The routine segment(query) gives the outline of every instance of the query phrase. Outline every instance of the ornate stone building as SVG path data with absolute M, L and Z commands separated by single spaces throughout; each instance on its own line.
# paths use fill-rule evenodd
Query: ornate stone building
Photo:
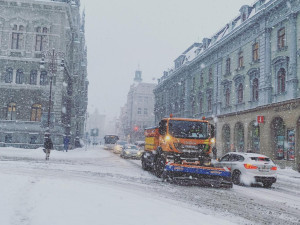
M 87 103 L 87 90 L 88 86 L 87 75 L 87 55 L 85 39 L 84 15 L 80 16 L 80 0 L 54 0 L 50 1 L 28 0 L 1 0 L 0 5 L 0 146 L 9 146 L 29 148 L 35 148 L 43 145 L 43 139 L 48 119 L 50 85 L 52 89 L 52 100 L 50 106 L 50 130 L 56 149 L 61 149 L 63 145 L 63 138 L 69 136 L 72 146 L 79 146 L 79 140 L 84 134 L 84 126 Z M 49 65 L 52 59 L 51 57 L 41 57 L 53 49 L 57 52 L 63 53 L 58 56 L 54 62 L 58 64 L 52 74 Z
M 268 155 L 280 165 L 297 167 L 300 163 L 300 93 L 299 89 L 300 69 L 299 63 L 300 29 L 300 2 L 296 0 L 259 0 L 250 6 L 246 5 L 241 7 L 239 15 L 229 22 L 211 38 L 204 38 L 202 43 L 195 43 L 174 61 L 175 65 L 172 70 L 165 72 L 154 91 L 155 95 L 155 116 L 157 121 L 171 113 L 178 117 L 209 118 L 217 126 L 217 147 L 219 156 L 229 151 L 256 152 Z
M 139 141 L 144 140 L 144 128 L 154 126 L 154 97 L 153 90 L 156 85 L 152 83 L 148 83 L 142 82 L 142 71 L 136 71 L 134 79 L 135 83 L 131 85 L 130 89 L 127 96 L 127 101 L 124 107 L 121 111 L 121 114 L 119 120 L 120 121 L 119 128 L 121 135 L 125 137 L 129 142 L 134 143 L 135 141 Z

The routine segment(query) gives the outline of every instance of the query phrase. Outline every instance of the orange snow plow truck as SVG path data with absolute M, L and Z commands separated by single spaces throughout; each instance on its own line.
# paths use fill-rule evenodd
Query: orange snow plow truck
M 214 187 L 232 188 L 231 174 L 230 170 L 226 168 L 216 168 L 212 166 L 210 154 L 215 144 L 214 130 L 214 126 L 210 124 L 204 117 L 203 120 L 183 118 L 173 118 L 170 114 L 170 118 L 165 118 L 161 120 L 158 127 L 149 128 L 145 129 L 145 150 L 141 159 L 142 163 L 142 168 L 145 170 L 152 170 L 157 177 L 161 177 L 165 180 L 183 185 L 206 185 Z

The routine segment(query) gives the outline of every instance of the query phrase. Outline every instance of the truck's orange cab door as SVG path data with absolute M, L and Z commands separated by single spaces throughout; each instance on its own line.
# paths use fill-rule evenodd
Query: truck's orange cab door
M 167 145 L 165 141 L 165 137 L 167 134 L 167 120 L 162 120 L 159 124 L 159 146 L 163 149 L 161 150 L 166 150 Z

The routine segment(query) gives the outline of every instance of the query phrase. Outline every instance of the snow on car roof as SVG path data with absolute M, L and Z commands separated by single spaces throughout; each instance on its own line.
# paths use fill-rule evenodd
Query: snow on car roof
M 238 152 L 228 152 L 231 153 L 237 154 L 250 157 L 261 157 L 270 158 L 266 156 L 261 154 L 256 153 L 252 153 Z

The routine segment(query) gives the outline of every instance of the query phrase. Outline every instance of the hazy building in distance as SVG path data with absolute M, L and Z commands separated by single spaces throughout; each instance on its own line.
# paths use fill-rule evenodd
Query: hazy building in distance
M 127 97 L 127 101 L 125 107 L 122 111 L 120 120 L 123 125 L 120 126 L 123 130 L 124 135 L 128 141 L 133 142 L 139 140 L 144 140 L 144 128 L 154 126 L 154 97 L 153 90 L 156 85 L 153 83 L 148 83 L 142 82 L 142 71 L 137 70 L 135 73 L 134 82 L 130 87 Z

